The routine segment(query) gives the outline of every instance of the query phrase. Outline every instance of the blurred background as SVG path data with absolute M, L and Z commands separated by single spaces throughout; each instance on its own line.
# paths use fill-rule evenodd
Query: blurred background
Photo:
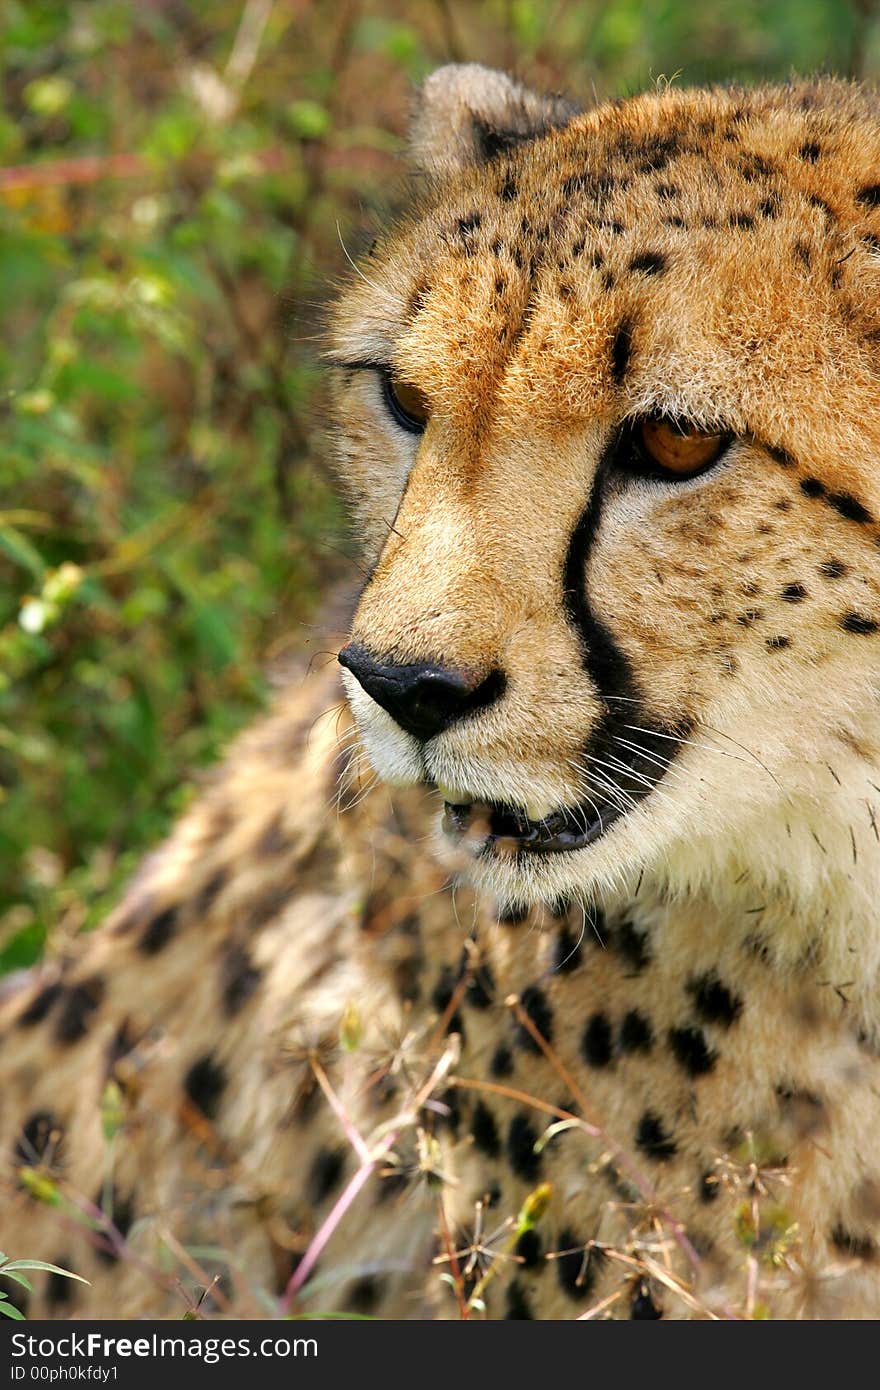
M 105 915 L 144 848 L 160 838 L 233 733 L 254 716 L 302 653 L 319 648 L 321 603 L 353 571 L 344 517 L 334 496 L 316 345 L 321 307 L 346 265 L 340 241 L 355 252 L 377 220 L 396 177 L 411 86 L 439 62 L 467 59 L 509 67 L 524 79 L 589 101 L 632 92 L 665 77 L 681 83 L 778 78 L 821 70 L 875 79 L 880 75 L 880 0 L 381 0 L 57 0 L 7 0 L 0 10 L 0 315 L 0 974 L 29 964 Z

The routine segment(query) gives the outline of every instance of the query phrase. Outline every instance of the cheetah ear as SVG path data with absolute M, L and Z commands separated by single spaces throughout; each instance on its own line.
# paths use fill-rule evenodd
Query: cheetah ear
M 511 148 L 566 124 L 577 112 L 577 108 L 559 96 L 545 96 L 527 89 L 506 73 L 476 64 L 451 64 L 440 68 L 427 78 L 418 94 L 410 129 L 411 159 L 418 171 L 445 176 L 489 160 Z

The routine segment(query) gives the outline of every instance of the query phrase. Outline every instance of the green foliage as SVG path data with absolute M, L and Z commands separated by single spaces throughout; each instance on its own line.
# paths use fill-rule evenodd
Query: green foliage
M 24 1271 L 32 1272 L 41 1271 L 80 1282 L 89 1283 L 80 1276 L 53 1264 L 38 1260 L 27 1259 L 11 1260 L 0 1251 L 0 1279 L 9 1281 L 22 1287 L 28 1293 L 32 1292 L 32 1285 Z M 0 1289 L 0 1316 L 13 1320 L 24 1320 L 24 1315 L 18 1307 L 10 1301 L 8 1293 Z
M 509 65 L 539 84 L 580 94 L 618 95 L 665 76 L 684 82 L 785 75 L 816 68 L 877 73 L 880 50 L 875 0 L 723 0 L 701 7 L 684 0 L 394 0 L 315 5 L 213 0 L 138 5 L 126 0 L 8 0 L 3 12 L 0 202 L 0 400 L 4 446 L 0 455 L 0 972 L 28 964 L 104 915 L 141 851 L 160 837 L 193 790 L 194 779 L 266 699 L 266 661 L 277 665 L 301 648 L 317 599 L 337 572 L 344 535 L 321 444 L 323 399 L 313 340 L 319 329 L 318 305 L 343 264 L 339 233 L 354 250 L 396 175 L 395 155 L 413 80 L 450 57 Z

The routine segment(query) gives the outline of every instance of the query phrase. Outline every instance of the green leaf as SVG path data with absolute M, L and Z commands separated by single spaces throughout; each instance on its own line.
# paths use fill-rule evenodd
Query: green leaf
M 42 558 L 30 540 L 13 527 L 0 525 L 0 550 L 17 565 L 28 570 L 35 579 L 42 579 L 45 568 Z
M 289 104 L 286 110 L 287 120 L 294 134 L 303 139 L 319 139 L 325 136 L 330 128 L 330 116 L 328 111 L 316 102 L 309 100 L 298 100 Z
M 14 1320 L 25 1321 L 24 1314 L 15 1306 L 6 1300 L 6 1295 L 0 1294 L 0 1314 Z
M 42 1271 L 57 1274 L 88 1285 L 89 1281 L 71 1271 L 47 1262 L 36 1260 L 18 1260 L 2 1267 L 0 1274 L 7 1276 L 13 1270 L 27 1269 L 33 1271 Z

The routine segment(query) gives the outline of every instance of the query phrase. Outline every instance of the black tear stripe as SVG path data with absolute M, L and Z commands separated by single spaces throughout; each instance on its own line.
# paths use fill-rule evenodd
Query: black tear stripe
M 616 433 L 601 458 L 587 505 L 573 531 L 565 561 L 563 577 L 563 603 L 570 622 L 581 640 L 584 667 L 604 707 L 604 713 L 583 746 L 587 768 L 595 764 L 601 780 L 611 780 L 627 801 L 642 801 L 660 782 L 682 746 L 677 740 L 687 737 L 693 729 L 693 719 L 685 713 L 673 724 L 662 723 L 649 716 L 633 669 L 610 629 L 597 616 L 590 605 L 586 579 L 587 567 L 600 522 L 603 504 L 608 491 L 613 459 L 618 442 Z M 617 760 L 614 772 L 606 764 L 613 759 Z M 630 744 L 639 744 L 642 751 L 633 750 Z M 638 726 L 639 733 L 626 726 Z

